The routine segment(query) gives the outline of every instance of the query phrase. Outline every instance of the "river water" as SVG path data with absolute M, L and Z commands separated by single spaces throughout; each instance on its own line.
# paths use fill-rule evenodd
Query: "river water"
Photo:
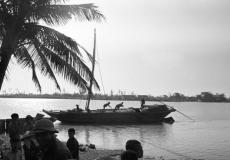
M 69 127 L 74 127 L 76 131 L 76 137 L 80 143 L 85 144 L 94 143 L 98 149 L 124 149 L 125 142 L 129 139 L 137 139 L 142 143 L 144 151 L 144 157 L 148 159 L 154 157 L 168 159 L 196 159 L 225 160 L 230 159 L 230 103 L 209 103 L 187 102 L 178 102 L 180 103 L 167 102 L 167 104 L 175 107 L 179 111 L 191 117 L 194 121 L 189 119 L 177 112 L 169 114 L 177 121 L 173 125 L 162 123 L 163 124 L 141 125 L 117 125 L 113 126 L 107 125 L 66 125 L 62 124 L 58 121 L 55 122 L 55 126 L 59 131 L 58 138 L 64 141 L 68 140 L 67 131 Z M 0 106 L 1 110 L 0 114 L 0 118 L 10 118 L 10 115 L 15 112 L 19 114 L 20 117 L 24 117 L 29 114 L 34 116 L 38 113 L 44 114 L 41 109 L 72 109 L 77 104 L 83 107 L 85 105 L 85 101 L 81 100 L 67 99 L 47 99 L 13 98 L 0 98 Z M 106 101 L 95 100 L 91 102 L 91 109 L 101 108 Z M 125 107 L 140 107 L 140 102 L 138 101 L 124 101 Z M 121 101 L 111 101 L 111 106 L 114 106 Z M 147 104 L 153 104 L 153 102 L 147 102 Z

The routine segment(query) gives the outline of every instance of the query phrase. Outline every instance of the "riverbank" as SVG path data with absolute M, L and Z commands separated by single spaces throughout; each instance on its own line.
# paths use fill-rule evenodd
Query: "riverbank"
M 121 150 L 108 150 L 98 149 L 100 150 L 94 149 L 87 149 L 87 150 L 83 152 L 79 152 L 80 159 L 85 160 L 90 160 L 99 159 L 105 157 L 107 157 L 111 155 L 118 155 L 123 151 Z M 19 156 L 13 156 L 10 152 L 10 140 L 9 136 L 5 134 L 1 134 L 0 137 L 0 147 L 2 151 L 4 157 L 7 157 L 11 159 L 10 157 L 21 157 Z M 15 159 L 13 160 L 18 160 L 16 159 Z
M 79 156 L 81 160 L 111 160 L 111 157 L 115 157 L 119 158 L 120 153 L 121 155 L 122 150 L 116 150 L 98 149 L 87 149 L 87 150 L 83 152 L 79 152 Z M 15 160 L 20 159 L 21 156 L 19 155 L 14 155 L 11 153 L 10 152 L 10 141 L 9 136 L 5 134 L 1 134 L 0 137 L 0 148 L 3 154 L 1 154 L 5 157 L 8 157 L 9 160 Z M 164 160 L 161 158 L 148 158 L 146 157 L 141 160 Z

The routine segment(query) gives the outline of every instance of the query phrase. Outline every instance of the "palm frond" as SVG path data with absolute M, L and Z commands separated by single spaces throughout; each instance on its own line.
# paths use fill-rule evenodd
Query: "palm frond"
M 79 44 L 71 38 L 51 28 L 45 26 L 39 25 L 35 23 L 28 23 L 30 24 L 25 24 L 25 31 L 21 34 L 23 37 L 21 39 L 33 40 L 34 38 L 39 39 L 39 41 L 45 44 L 51 48 L 55 49 L 54 47 L 58 44 L 54 44 L 59 42 L 58 46 L 56 49 L 57 51 L 61 51 L 61 49 L 59 48 L 63 47 L 69 50 L 71 50 L 75 52 L 75 53 L 72 58 L 76 57 L 77 55 L 81 57 L 82 57 L 82 55 L 79 49 Z M 64 53 L 65 52 L 61 52 L 60 55 Z
M 35 46 L 35 49 L 33 53 L 33 56 L 37 63 L 36 64 L 40 69 L 40 70 L 44 75 L 48 75 L 50 79 L 52 79 L 55 83 L 58 90 L 61 90 L 59 84 L 53 71 L 48 62 L 46 58 L 42 53 L 39 47 L 40 46 L 36 44 L 38 43 L 33 43 L 35 44 L 34 48 Z
M 28 67 L 32 69 L 32 79 L 39 91 L 41 92 L 41 86 L 36 73 L 34 61 L 33 60 L 25 47 L 20 47 L 22 48 L 17 49 L 14 54 L 14 55 L 16 59 L 19 64 L 23 65 L 23 67 L 26 67 L 24 68 Z
M 81 46 L 71 38 L 51 28 L 31 23 L 26 25 L 25 24 L 26 32 L 21 34 L 25 37 L 20 39 L 27 39 L 24 41 L 27 41 L 36 46 L 36 50 L 39 51 L 40 55 L 44 54 L 44 51 L 41 51 L 41 46 L 47 50 L 51 51 L 55 54 L 61 59 L 67 63 L 77 71 L 85 80 L 90 81 L 92 75 L 91 71 L 85 63 L 82 58 L 82 54 L 79 48 L 79 46 L 82 50 L 84 48 Z M 95 88 L 99 89 L 99 86 L 94 77 L 93 79 L 93 83 L 95 87 Z M 92 56 L 86 51 L 88 50 L 84 49 L 85 53 L 89 56 Z
M 51 67 L 55 69 L 58 72 L 56 73 L 60 73 L 64 78 L 65 79 L 69 81 L 75 85 L 76 85 L 83 90 L 87 90 L 88 85 L 86 80 L 81 77 L 85 77 L 84 76 L 82 73 L 78 73 L 75 68 L 74 68 L 69 64 L 61 58 L 56 54 L 50 50 L 45 47 L 41 45 L 40 48 L 44 55 L 49 61 L 51 63 Z
M 104 15 L 100 13 L 95 5 L 91 3 L 90 4 L 72 5 L 62 5 L 66 0 L 0 0 L 0 46 L 6 45 L 6 47 L 10 46 L 12 50 L 12 53 L 7 53 L 10 55 L 14 54 L 19 64 L 32 69 L 32 78 L 39 91 L 41 91 L 41 87 L 36 72 L 38 66 L 42 73 L 50 77 L 56 84 L 57 88 L 61 89 L 54 74 L 54 70 L 62 74 L 64 78 L 77 85 L 81 88 L 87 90 L 88 86 L 87 82 L 91 79 L 92 73 L 83 60 L 83 51 L 87 54 L 90 60 L 92 60 L 91 55 L 85 49 L 72 39 L 50 28 L 38 25 L 39 22 L 43 21 L 50 25 L 59 24 L 64 24 L 69 20 L 75 17 L 77 20 L 98 21 L 105 19 Z M 95 79 L 92 80 L 99 89 L 99 87 Z M 1 44 L 1 41 L 9 42 Z M 8 43 L 14 43 L 9 46 Z M 0 64 L 4 66 L 1 62 L 0 60 Z M 1 82 L 0 89 L 2 84 Z
M 38 40 L 41 44 L 44 43 L 43 46 L 55 53 L 73 67 L 77 69 L 79 73 L 82 73 L 88 82 L 92 76 L 93 78 L 91 71 L 87 65 L 85 63 L 82 58 L 82 54 L 79 48 L 80 47 L 87 55 L 91 60 L 92 58 L 92 57 L 89 52 L 71 38 L 60 33 L 55 30 L 48 27 L 40 26 L 35 25 L 37 26 L 36 27 L 39 31 L 37 37 Z M 94 85 L 99 89 L 99 86 L 94 77 L 93 81 Z
M 32 9 L 30 14 L 26 16 L 32 20 L 33 21 L 42 20 L 46 23 L 50 25 L 54 25 L 56 24 L 60 25 L 61 24 L 65 24 L 74 17 L 79 20 L 81 21 L 85 20 L 90 21 L 94 20 L 95 21 L 101 21 L 106 18 L 104 16 L 104 15 L 100 13 L 97 9 L 98 7 L 91 3 L 87 4 L 73 5 L 57 5 L 59 4 L 51 5 L 46 5 L 38 6 Z

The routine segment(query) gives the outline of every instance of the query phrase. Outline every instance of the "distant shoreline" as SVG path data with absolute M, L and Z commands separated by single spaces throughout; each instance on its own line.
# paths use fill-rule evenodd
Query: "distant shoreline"
M 144 96 L 144 98 L 146 101 L 163 102 L 204 102 L 223 103 L 229 103 L 230 101 L 229 99 L 223 100 L 217 100 L 219 101 L 213 100 L 203 100 L 187 98 L 183 99 L 167 98 L 157 97 L 138 95 L 117 95 L 113 96 L 103 95 L 97 95 L 93 97 L 90 99 L 94 100 L 121 101 L 140 101 Z M 65 95 L 59 94 L 53 94 L 55 95 L 45 94 L 40 95 L 32 94 L 13 94 L 11 95 L 0 95 L 0 98 L 35 98 L 40 99 L 38 98 L 47 99 L 81 99 L 85 100 L 87 99 L 87 95 L 82 95 L 76 94 L 70 95 L 72 94 L 63 94 Z

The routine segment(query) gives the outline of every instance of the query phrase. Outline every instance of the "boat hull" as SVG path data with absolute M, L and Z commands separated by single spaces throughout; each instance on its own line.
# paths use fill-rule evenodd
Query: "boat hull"
M 57 112 L 42 110 L 46 113 L 52 117 L 53 117 L 57 119 L 63 123 L 87 124 L 125 124 L 129 123 L 138 124 L 145 124 L 152 123 L 163 122 L 166 116 L 172 112 L 171 110 L 164 111 L 158 112 L 101 112 L 97 113 L 77 112 L 67 112 L 63 111 Z

